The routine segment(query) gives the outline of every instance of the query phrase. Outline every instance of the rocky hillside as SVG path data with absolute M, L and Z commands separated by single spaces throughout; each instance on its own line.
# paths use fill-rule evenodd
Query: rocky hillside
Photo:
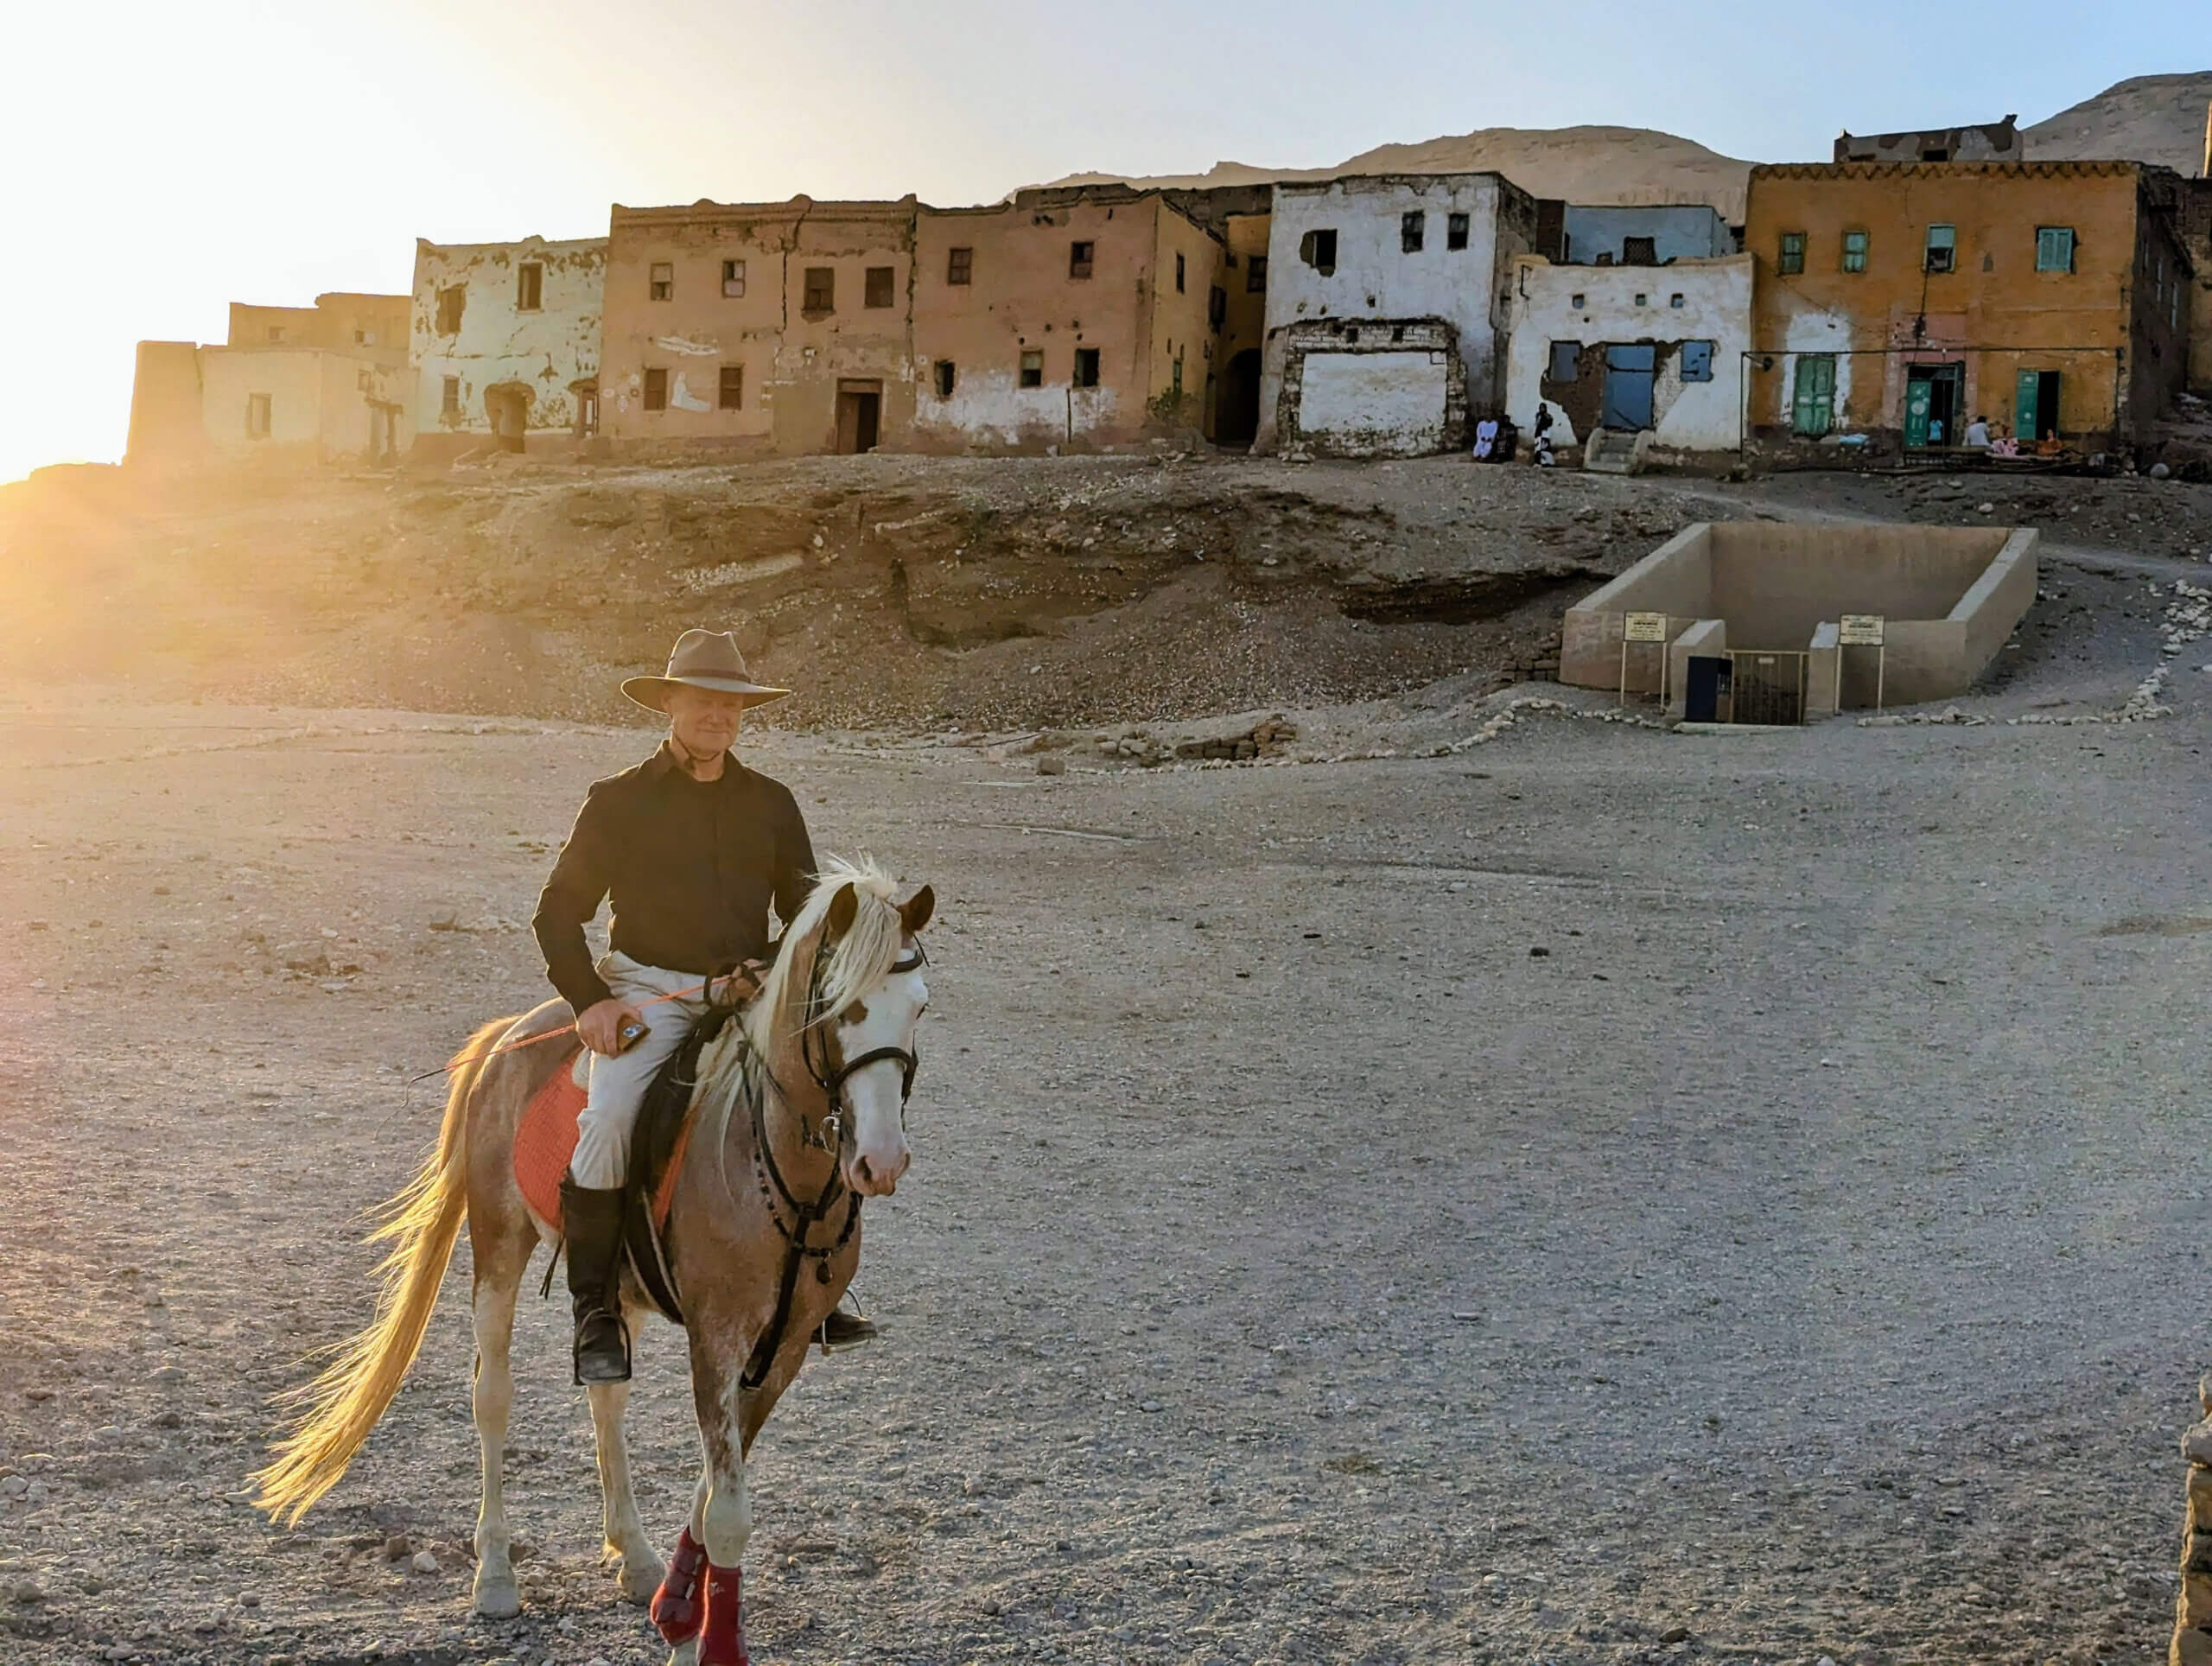
M 1415 143 L 1385 144 L 1320 169 L 1279 169 L 1227 161 L 1200 175 L 1151 176 L 1082 174 L 1052 182 L 1057 185 L 1115 182 L 1186 188 L 1397 172 L 1499 171 L 1534 194 L 1599 205 L 1709 201 L 1735 221 L 1742 220 L 1749 164 L 1669 133 L 1637 128 L 1587 125 L 1546 130 L 1493 128 Z M 2203 165 L 2208 101 L 2212 103 L 2212 71 L 2133 78 L 2023 130 L 2029 156 L 2051 159 L 2125 157 L 2159 163 L 2193 177 Z M 2001 94 L 1989 102 L 1993 111 L 2002 107 Z
M 2188 177 L 2200 174 L 2205 159 L 2208 105 L 2212 103 L 2212 71 L 2132 78 L 2022 131 L 2026 150 L 2031 158 L 2075 159 L 2123 157 L 2169 166 Z
M 1749 164 L 1675 135 L 1640 128 L 1589 125 L 1548 130 L 1494 128 L 1415 143 L 1384 144 L 1330 168 L 1274 170 L 1236 162 L 1221 162 L 1202 175 L 1135 177 L 1128 182 L 1147 187 L 1195 188 L 1376 174 L 1498 171 L 1535 195 L 1611 205 L 1709 200 L 1733 220 L 1741 220 Z M 1086 173 L 1052 182 L 1057 185 L 1115 182 L 1123 176 Z

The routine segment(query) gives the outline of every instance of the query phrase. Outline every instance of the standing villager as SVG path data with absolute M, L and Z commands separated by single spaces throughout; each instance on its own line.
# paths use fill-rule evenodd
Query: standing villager
M 785 697 L 791 691 L 753 680 L 733 634 L 689 629 L 678 639 L 663 676 L 632 677 L 621 685 L 626 697 L 669 718 L 668 738 L 645 763 L 593 785 L 541 895 L 532 924 L 552 984 L 574 1010 L 578 1034 L 591 1052 L 588 1094 L 561 1199 L 575 1323 L 574 1367 L 578 1383 L 628 1381 L 630 1341 L 619 1302 L 622 1198 L 632 1131 L 646 1088 L 716 998 L 728 1005 L 754 993 L 769 946 L 769 909 L 788 925 L 804 902 L 817 865 L 803 816 L 786 786 L 741 764 L 731 751 L 747 708 Z M 604 900 L 613 902 L 608 953 L 594 962 L 583 933 Z M 867 1322 L 841 1315 L 822 1340 L 834 1346 L 874 1335 Z

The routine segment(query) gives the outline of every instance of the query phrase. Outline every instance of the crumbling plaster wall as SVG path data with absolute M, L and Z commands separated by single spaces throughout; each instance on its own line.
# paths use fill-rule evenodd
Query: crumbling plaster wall
M 1652 238 L 1656 263 L 1722 257 L 1734 252 L 1732 235 L 1724 217 L 1709 205 L 1591 206 L 1570 204 L 1564 209 L 1564 227 L 1567 243 L 1563 264 L 1590 264 L 1603 253 L 1617 264 L 1622 260 L 1624 240 L 1632 236 Z
M 620 447 L 703 443 L 791 455 L 821 454 L 836 448 L 839 381 L 880 383 L 879 444 L 894 449 L 912 436 L 916 395 L 912 300 L 916 204 L 912 197 L 884 202 L 817 202 L 803 196 L 779 204 L 696 204 L 688 207 L 613 210 L 607 266 L 601 379 L 602 434 Z M 805 305 L 809 268 L 832 272 L 832 307 L 810 311 Z M 868 307 L 866 274 L 871 267 L 892 270 L 890 305 Z M 645 409 L 645 372 L 655 368 L 667 372 L 667 408 Z M 734 410 L 720 404 L 721 372 L 728 366 L 742 369 L 742 391 Z M 743 262 L 743 294 L 725 293 L 724 264 Z M 671 269 L 672 293 L 656 299 L 652 274 L 656 264 Z
M 489 436 L 493 428 L 485 391 L 493 386 L 520 385 L 531 390 L 526 431 L 539 434 L 575 432 L 579 416 L 575 385 L 596 377 L 599 369 L 607 238 L 550 242 L 535 236 L 512 243 L 442 245 L 417 240 L 410 325 L 416 372 L 410 405 L 416 430 Z M 518 268 L 528 262 L 542 267 L 538 308 L 520 308 Z M 458 329 L 440 331 L 441 293 L 457 287 L 464 290 Z M 458 409 L 448 414 L 443 398 L 448 377 L 460 380 Z
M 1678 263 L 1663 268 L 1558 266 L 1531 254 L 1516 259 L 1507 354 L 1507 411 L 1526 432 L 1541 405 L 1552 410 L 1555 445 L 1580 445 L 1596 425 L 1602 401 L 1604 349 L 1607 345 L 1650 343 L 1657 349 L 1653 396 L 1655 444 L 1689 451 L 1734 450 L 1740 440 L 1744 355 L 1750 344 L 1754 263 L 1748 255 Z M 1583 373 L 1575 384 L 1560 385 L 1548 380 L 1553 342 L 1580 343 Z M 1709 380 L 1685 380 L 1680 345 L 1689 340 L 1713 343 Z
M 1207 306 L 1211 288 L 1224 283 L 1224 243 L 1154 194 L 1109 188 L 1092 198 L 1082 193 L 1027 194 L 1014 205 L 918 212 L 913 300 L 916 403 L 912 446 L 922 451 L 1090 449 L 1133 443 L 1164 430 L 1196 428 L 1202 418 L 1206 375 L 1220 357 Z M 1077 354 L 1098 353 L 1096 385 L 1076 386 Z M 1074 276 L 1071 255 L 1077 242 L 1091 245 L 1090 276 Z M 968 250 L 968 283 L 949 282 L 952 250 Z M 1039 385 L 1020 386 L 1021 358 L 1038 353 Z M 950 365 L 954 385 L 949 397 L 938 392 L 938 366 Z M 1182 359 L 1183 397 L 1175 397 L 1177 359 Z M 1183 289 L 1174 283 L 1177 255 L 1183 256 Z
M 1452 324 L 1471 410 L 1478 415 L 1496 409 L 1505 306 L 1505 262 L 1530 247 L 1535 233 L 1535 201 L 1495 173 L 1360 177 L 1278 186 L 1271 224 L 1258 451 L 1275 449 L 1286 363 L 1286 331 L 1317 320 L 1438 318 Z M 1308 232 L 1335 232 L 1336 262 L 1327 273 L 1306 257 Z M 1404 215 L 1425 213 L 1421 249 L 1408 252 L 1401 242 Z M 1469 216 L 1467 247 L 1449 248 L 1448 217 L 1457 212 Z
M 1283 367 L 1274 423 L 1277 450 L 1285 456 L 1376 457 L 1420 455 L 1458 448 L 1466 442 L 1468 404 L 1464 368 L 1448 320 L 1313 320 L 1278 333 Z

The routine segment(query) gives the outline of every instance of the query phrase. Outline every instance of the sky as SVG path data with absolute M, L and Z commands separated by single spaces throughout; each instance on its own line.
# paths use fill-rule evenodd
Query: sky
M 1584 0 L 1579 6 L 1269 0 L 1042 5 L 991 0 L 79 0 L 11 13 L 10 92 L 0 102 L 0 190 L 11 234 L 0 242 L 0 315 L 16 323 L 17 393 L 0 409 L 0 482 L 49 462 L 118 460 L 125 441 L 135 343 L 141 339 L 222 340 L 230 300 L 302 305 L 324 290 L 407 292 L 415 243 L 603 235 L 609 205 L 916 194 L 942 206 L 981 201 L 1072 171 L 1195 172 L 1220 161 L 1321 167 L 1375 146 L 1496 126 L 1629 125 L 1663 129 L 1750 160 L 1824 159 L 1834 134 L 2048 116 L 2126 77 L 2212 65 L 2200 0 L 2139 0 L 2121 29 L 2094 29 L 2075 3 L 1946 8 L 1867 0 L 1848 11 L 1741 0 Z

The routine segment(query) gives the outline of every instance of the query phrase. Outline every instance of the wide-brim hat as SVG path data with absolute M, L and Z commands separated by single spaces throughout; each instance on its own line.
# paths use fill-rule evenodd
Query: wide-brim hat
M 621 692 L 632 702 L 653 711 L 666 712 L 669 692 L 677 686 L 690 686 L 745 696 L 748 706 L 786 697 L 792 690 L 753 681 L 733 633 L 692 628 L 682 633 L 671 653 L 664 675 L 631 677 L 621 684 Z

